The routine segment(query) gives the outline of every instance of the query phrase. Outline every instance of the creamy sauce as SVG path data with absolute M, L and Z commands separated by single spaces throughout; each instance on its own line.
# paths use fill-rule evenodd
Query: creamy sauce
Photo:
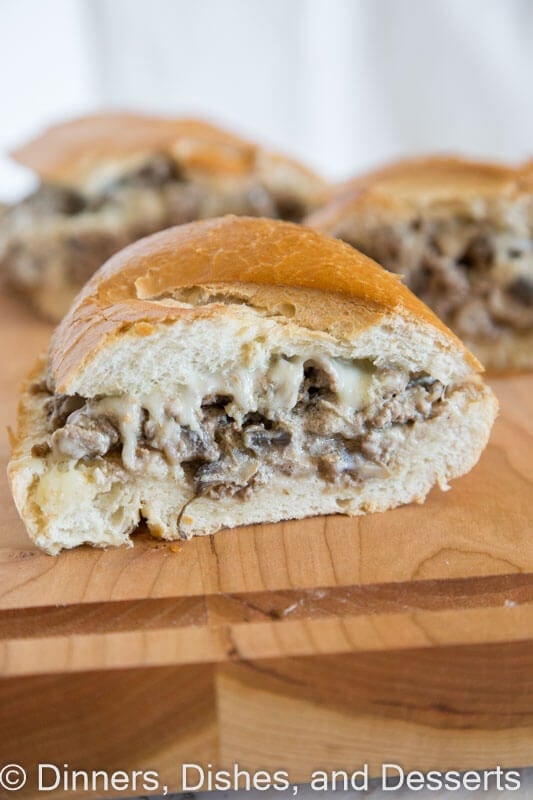
M 309 358 L 274 355 L 266 369 L 236 369 L 232 371 L 196 372 L 187 385 L 183 385 L 169 398 L 160 390 L 143 397 L 117 396 L 88 401 L 85 413 L 93 417 L 104 416 L 112 420 L 119 429 L 123 446 L 122 457 L 125 466 L 130 469 L 136 469 L 138 440 L 141 431 L 142 409 L 146 409 L 154 423 L 161 429 L 164 438 L 171 440 L 179 438 L 179 426 L 186 426 L 197 433 L 201 427 L 201 406 L 207 397 L 228 396 L 232 398 L 226 405 L 226 411 L 240 426 L 246 414 L 258 411 L 272 420 L 280 419 L 295 407 L 304 377 L 304 362 L 310 361 L 326 371 L 331 377 L 332 389 L 336 395 L 336 407 L 341 416 L 347 417 L 370 404 L 374 370 L 368 362 L 352 362 L 342 359 L 320 356 Z

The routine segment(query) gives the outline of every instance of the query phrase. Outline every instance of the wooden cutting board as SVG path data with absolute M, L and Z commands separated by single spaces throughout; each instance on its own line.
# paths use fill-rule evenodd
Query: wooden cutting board
M 0 494 L 0 762 L 15 761 L 29 767 L 30 777 L 22 795 L 37 796 L 31 775 L 39 760 L 107 770 L 156 768 L 171 790 L 178 788 L 176 768 L 183 760 L 272 770 L 286 767 L 293 781 L 306 781 L 315 768 L 352 768 L 367 761 L 375 774 L 384 760 L 412 769 L 462 769 L 533 764 L 533 375 L 492 380 L 502 408 L 489 445 L 477 467 L 446 493 L 434 490 L 426 504 L 359 518 L 328 517 L 228 531 L 180 545 L 160 543 L 139 532 L 133 548 L 107 551 L 84 548 L 53 558 L 34 550 L 16 514 L 2 467 Z M 0 294 L 0 340 L 2 347 L 0 402 L 1 428 L 14 423 L 18 384 L 48 340 L 51 326 L 35 321 L 19 302 Z M 8 460 L 7 436 L 2 437 L 1 459 Z

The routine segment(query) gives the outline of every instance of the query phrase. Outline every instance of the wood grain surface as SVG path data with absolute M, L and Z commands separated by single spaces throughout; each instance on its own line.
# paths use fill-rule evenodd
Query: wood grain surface
M 236 762 L 251 769 L 288 769 L 293 780 L 306 781 L 314 768 L 353 768 L 367 760 L 375 773 L 384 759 L 412 769 L 479 768 L 492 765 L 523 766 L 533 763 L 533 490 L 533 376 L 521 375 L 491 380 L 502 408 L 488 447 L 477 467 L 445 493 L 433 491 L 425 504 L 360 518 L 329 517 L 228 531 L 175 546 L 152 540 L 143 530 L 136 534 L 134 547 L 105 552 L 84 547 L 53 559 L 34 549 L 17 517 L 6 482 L 7 436 L 2 435 L 0 501 L 0 763 L 12 760 L 34 769 L 38 761 L 74 764 L 81 768 L 126 769 L 157 768 L 171 789 L 178 789 L 177 768 L 182 761 L 227 765 Z M 18 384 L 50 337 L 51 327 L 35 320 L 18 301 L 0 295 L 0 318 L 3 366 L 0 376 L 1 429 L 14 424 Z M 31 779 L 21 796 L 37 796 Z

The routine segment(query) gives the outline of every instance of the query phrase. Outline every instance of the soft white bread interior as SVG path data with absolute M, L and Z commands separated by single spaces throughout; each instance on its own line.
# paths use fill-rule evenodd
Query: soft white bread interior
M 478 375 L 482 367 L 451 332 L 392 275 L 348 246 L 303 227 L 271 220 L 229 217 L 175 228 L 140 241 L 115 256 L 93 277 L 55 333 L 48 355 L 38 364 L 23 390 L 9 474 L 16 505 L 32 539 L 50 553 L 85 543 L 101 546 L 126 544 L 142 518 L 152 533 L 167 540 L 211 533 L 223 527 L 332 513 L 355 514 L 384 510 L 413 501 L 422 502 L 433 485 L 442 486 L 473 467 L 487 441 L 496 412 L 497 401 Z

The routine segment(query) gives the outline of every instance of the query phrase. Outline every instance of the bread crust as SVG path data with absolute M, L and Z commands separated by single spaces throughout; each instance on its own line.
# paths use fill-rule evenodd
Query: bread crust
M 361 200 L 373 190 L 383 193 L 376 196 L 378 205 L 384 202 L 385 194 L 392 200 L 409 204 L 448 200 L 455 201 L 468 200 L 474 197 L 503 197 L 511 199 L 533 190 L 526 166 L 517 167 L 497 162 L 483 161 L 443 155 L 398 160 L 339 184 L 330 194 L 331 199 L 340 203 Z
M 533 192 L 533 170 L 526 165 L 515 167 L 494 162 L 470 160 L 451 156 L 435 156 L 422 158 L 399 160 L 340 184 L 326 194 L 322 207 L 307 218 L 307 223 L 322 232 L 329 232 L 352 214 L 373 213 L 398 219 L 410 218 L 421 208 L 432 206 L 459 210 L 479 198 L 492 204 L 501 200 L 512 202 Z
M 230 295 L 240 287 L 258 287 L 263 307 L 271 311 L 288 302 L 292 303 L 292 313 L 309 328 L 325 331 L 334 324 L 346 339 L 375 324 L 387 314 L 398 313 L 408 320 L 423 322 L 438 330 L 444 347 L 460 352 L 473 371 L 481 371 L 481 365 L 448 328 L 392 274 L 344 243 L 300 225 L 268 219 L 227 216 L 172 228 L 138 241 L 113 256 L 91 279 L 57 329 L 50 350 L 50 376 L 54 392 L 68 392 L 69 384 L 87 357 L 126 329 L 132 329 L 140 336 L 146 335 L 145 323 L 165 323 L 187 316 L 206 314 L 205 307 L 191 308 L 161 303 L 159 299 L 181 287 L 214 286 Z M 206 312 L 217 313 L 217 303 Z
M 12 157 L 19 163 L 35 171 L 43 180 L 83 188 L 96 169 L 106 165 L 128 164 L 157 153 L 164 153 L 172 157 L 186 172 L 199 176 L 240 179 L 262 171 L 274 173 L 282 166 L 318 190 L 323 186 L 323 180 L 311 170 L 296 161 L 272 152 L 205 121 L 196 119 L 160 117 L 124 112 L 111 112 L 85 116 L 55 125 L 24 145 L 12 151 Z
M 337 188 L 334 199 L 305 220 L 321 233 L 335 235 L 373 253 L 372 238 L 382 232 L 393 231 L 404 242 L 410 242 L 411 230 L 416 232 L 424 217 L 438 224 L 442 222 L 458 225 L 482 223 L 490 234 L 508 233 L 522 239 L 530 238 L 533 197 L 533 172 L 530 163 L 514 166 L 449 157 L 432 157 L 395 162 L 362 176 Z M 499 335 L 471 334 L 465 329 L 458 328 L 461 337 L 489 370 L 532 368 L 532 361 L 528 344 L 531 332 L 501 328 Z M 382 256 L 390 269 L 395 267 Z

